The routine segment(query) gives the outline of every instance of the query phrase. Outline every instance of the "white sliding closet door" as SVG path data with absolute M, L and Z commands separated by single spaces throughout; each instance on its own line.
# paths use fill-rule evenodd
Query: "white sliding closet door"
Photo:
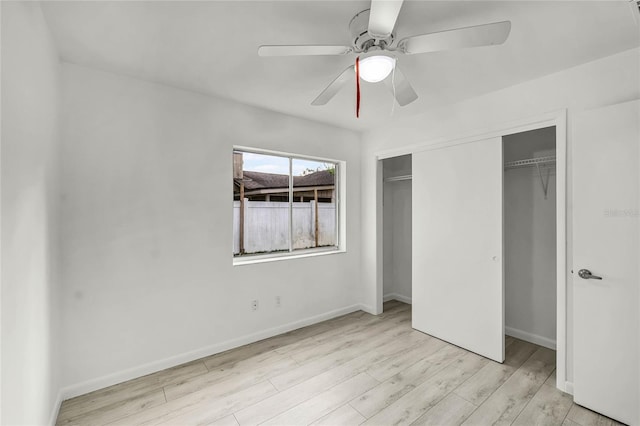
M 503 235 L 503 176 L 502 141 L 499 137 L 449 147 L 420 152 L 413 154 L 413 191 L 412 300 L 413 324 L 414 328 L 499 362 L 504 361 L 503 266 L 502 257 Z

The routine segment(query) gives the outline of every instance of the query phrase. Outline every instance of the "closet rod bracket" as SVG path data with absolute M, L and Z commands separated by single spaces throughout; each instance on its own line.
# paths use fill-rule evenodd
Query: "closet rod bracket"
M 539 163 L 536 163 L 536 165 L 540 179 L 544 195 L 544 196 L 545 201 L 547 198 L 550 175 L 551 168 L 546 168 L 546 182 L 543 176 L 542 171 Z

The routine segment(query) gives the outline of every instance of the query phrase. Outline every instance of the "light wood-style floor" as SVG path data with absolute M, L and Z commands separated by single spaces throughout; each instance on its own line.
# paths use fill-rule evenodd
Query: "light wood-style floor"
M 81 396 L 64 402 L 56 424 L 99 425 L 107 424 L 130 425 L 146 424 L 199 425 L 308 425 L 399 425 L 488 425 L 492 424 L 585 426 L 618 424 L 611 420 L 574 404 L 571 397 L 555 388 L 555 352 L 508 336 L 505 363 L 499 364 L 412 329 L 410 305 L 392 301 L 385 304 L 385 312 L 378 316 L 357 312 Z

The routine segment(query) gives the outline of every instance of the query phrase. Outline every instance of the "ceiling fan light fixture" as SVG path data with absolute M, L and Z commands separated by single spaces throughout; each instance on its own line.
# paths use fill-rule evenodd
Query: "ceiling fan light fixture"
M 392 56 L 381 54 L 377 54 L 361 59 L 359 63 L 359 68 L 360 78 L 365 81 L 372 83 L 383 81 L 393 70 L 397 60 Z

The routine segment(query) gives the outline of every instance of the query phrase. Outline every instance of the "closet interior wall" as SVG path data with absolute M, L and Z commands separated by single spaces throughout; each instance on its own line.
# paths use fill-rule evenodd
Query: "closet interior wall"
M 505 333 L 515 337 L 555 349 L 556 339 L 556 186 L 555 164 L 541 166 L 540 170 L 534 165 L 526 167 L 505 168 L 504 177 L 504 252 L 505 282 Z M 520 160 L 550 156 L 555 156 L 555 127 L 541 129 L 505 136 L 503 140 L 503 154 L 505 163 Z M 544 188 L 548 184 L 546 196 Z
M 383 160 L 383 261 L 383 290 L 384 300 L 397 300 L 407 303 L 411 303 L 412 291 L 412 207 L 411 154 Z

